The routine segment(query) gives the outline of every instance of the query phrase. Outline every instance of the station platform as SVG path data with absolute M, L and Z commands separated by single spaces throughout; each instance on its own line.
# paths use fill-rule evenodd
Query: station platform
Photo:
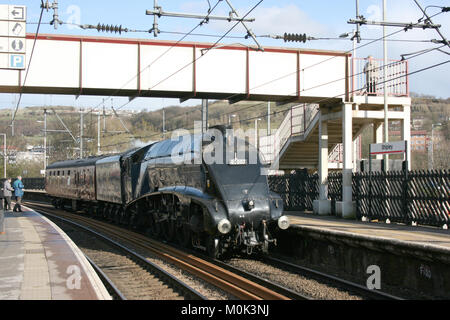
M 45 217 L 22 205 L 22 213 L 5 212 L 5 234 L 0 236 L 0 300 L 111 300 L 112 298 L 82 252 L 61 229 Z
M 365 222 L 353 220 L 346 220 L 338 217 L 330 216 L 321 216 L 300 212 L 286 212 L 290 219 L 293 228 L 330 235 L 343 238 L 343 237 L 369 241 L 379 242 L 396 246 L 414 248 L 431 251 L 436 251 L 450 255 L 450 230 L 439 229 L 434 227 L 420 226 L 410 226 L 394 223 L 388 224 L 380 222 Z
M 411 226 L 395 223 L 387 224 L 383 222 L 365 222 L 353 220 L 348 220 L 333 216 L 319 216 L 311 213 L 297 212 L 284 212 L 290 219 L 291 227 L 283 233 L 279 233 L 279 243 L 281 253 L 291 258 L 295 263 L 326 272 L 359 284 L 365 286 L 376 278 L 378 282 L 378 289 L 396 296 L 417 299 L 450 299 L 450 231 L 434 227 L 422 226 Z

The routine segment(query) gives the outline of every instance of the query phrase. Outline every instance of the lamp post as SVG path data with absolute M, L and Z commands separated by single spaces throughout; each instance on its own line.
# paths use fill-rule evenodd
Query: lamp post
M 7 160 L 6 162 L 7 157 L 6 142 L 6 134 L 2 133 L 0 133 L 4 138 L 4 145 L 3 149 L 4 151 L 3 155 L 4 161 L 4 177 L 6 180 L 6 164 Z
M 44 121 L 37 121 L 37 123 L 43 123 L 44 125 L 44 151 L 43 149 L 44 157 L 44 168 L 42 169 L 46 170 L 47 164 L 47 111 L 48 110 L 44 109 Z

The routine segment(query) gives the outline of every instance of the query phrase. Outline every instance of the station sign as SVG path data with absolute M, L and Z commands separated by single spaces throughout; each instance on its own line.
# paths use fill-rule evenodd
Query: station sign
M 402 153 L 406 152 L 406 141 L 397 141 L 393 142 L 384 143 L 376 144 L 371 144 L 370 147 L 370 155 L 389 154 Z
M 0 5 L 0 69 L 25 69 L 26 65 L 26 22 L 27 10 L 26 6 L 18 5 Z

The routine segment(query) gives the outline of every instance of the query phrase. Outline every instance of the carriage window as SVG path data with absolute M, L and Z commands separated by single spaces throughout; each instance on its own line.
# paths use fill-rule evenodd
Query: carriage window
M 70 171 L 69 169 L 67 175 L 70 176 Z
M 57 176 L 61 175 L 60 174 L 60 171 L 57 171 Z

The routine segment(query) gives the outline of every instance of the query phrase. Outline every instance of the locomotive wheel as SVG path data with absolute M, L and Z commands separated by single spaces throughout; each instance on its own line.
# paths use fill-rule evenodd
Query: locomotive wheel
M 104 205 L 100 205 L 94 212 L 94 218 L 98 218 L 102 216 L 102 213 L 105 208 Z
M 111 208 L 108 204 L 103 211 L 102 214 L 102 216 L 101 217 L 106 220 L 108 220 L 111 209 Z
M 162 231 L 161 228 L 161 224 L 156 222 L 155 221 L 152 215 L 150 218 L 150 229 L 149 227 L 152 236 L 156 238 L 160 237 Z
M 88 216 L 92 216 L 93 214 L 94 209 L 90 206 L 89 205 L 85 211 L 86 215 Z
M 114 221 L 116 224 L 120 224 L 121 218 L 122 220 L 123 212 L 123 208 L 121 207 L 119 207 L 116 212 Z
M 115 224 L 117 220 L 118 207 L 114 206 L 111 208 L 110 215 L 110 221 Z
M 170 242 L 174 240 L 176 235 L 176 222 L 170 218 L 167 218 L 169 219 L 160 223 L 162 231 L 162 235 L 165 240 Z
M 164 240 L 169 241 L 170 241 L 170 228 L 169 223 L 168 221 L 164 221 L 159 223 L 161 226 L 161 235 Z
M 184 223 L 177 229 L 176 236 L 177 240 L 180 245 L 187 248 L 191 246 L 192 242 L 191 237 L 192 239 L 192 234 L 190 228 Z

